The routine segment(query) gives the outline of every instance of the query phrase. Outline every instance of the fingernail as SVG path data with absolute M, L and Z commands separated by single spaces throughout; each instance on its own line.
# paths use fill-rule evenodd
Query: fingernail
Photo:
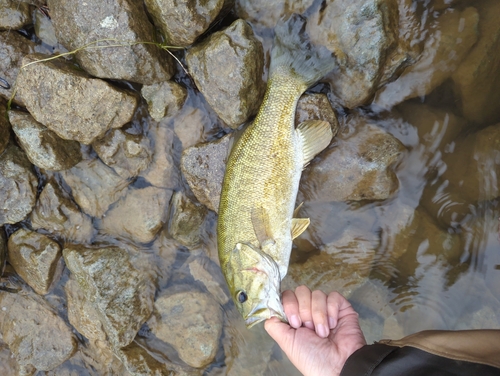
M 325 338 L 328 336 L 328 331 L 325 325 L 321 324 L 320 323 L 317 327 L 317 333 L 320 337 Z
M 301 326 L 301 322 L 300 318 L 296 315 L 292 315 L 290 318 L 290 323 L 293 328 L 299 328 Z
M 335 320 L 333 319 L 335 318 L 329 317 L 328 320 L 330 329 L 331 329 L 335 328 L 336 324 Z
M 314 330 L 314 325 L 312 321 L 306 321 L 305 323 L 304 321 L 304 326 L 312 330 Z

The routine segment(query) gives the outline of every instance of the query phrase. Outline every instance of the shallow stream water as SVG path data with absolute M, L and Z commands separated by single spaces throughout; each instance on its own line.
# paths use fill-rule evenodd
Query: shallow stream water
M 500 148 L 484 151 L 483 156 L 471 155 L 470 163 L 475 165 L 478 157 L 485 169 L 461 177 L 465 184 L 451 184 L 446 173 L 455 160 L 461 161 L 466 152 L 457 140 L 462 140 L 492 124 L 465 123 L 458 132 L 452 121 L 461 111 L 451 91 L 449 79 L 428 96 L 407 101 L 389 111 L 380 112 L 370 105 L 360 110 L 370 121 L 396 137 L 406 148 L 394 169 L 399 182 L 399 189 L 389 200 L 375 202 L 325 202 L 314 199 L 315 182 L 301 181 L 301 216 L 311 217 L 311 225 L 295 244 L 289 274 L 283 283 L 285 288 L 293 288 L 300 284 L 325 291 L 338 290 L 347 296 L 360 314 L 361 324 L 368 343 L 384 338 L 399 338 L 423 329 L 463 329 L 500 328 L 500 210 L 499 183 L 495 168 L 500 162 Z M 234 308 L 230 307 L 223 311 L 228 327 L 215 363 L 206 370 L 206 375 L 300 375 L 260 325 L 248 331 Z M 172 156 L 175 163 L 179 164 L 182 150 L 198 142 L 215 140 L 228 132 L 186 75 L 180 70 L 175 79 L 188 88 L 188 98 L 180 114 L 166 124 L 176 132 Z M 216 261 L 215 227 L 216 215 L 210 212 L 204 225 L 203 245 L 191 254 L 204 253 Z M 172 276 L 161 275 L 158 294 L 175 279 L 188 281 L 185 261 L 191 256 L 184 248 L 178 251 Z M 353 132 L 348 122 L 354 113 L 338 107 L 341 136 L 329 148 L 335 148 Z M 333 246 L 343 250 L 341 256 L 348 268 L 330 266 L 321 250 Z M 45 298 L 63 311 L 65 293 L 61 287 L 68 278 L 63 276 L 59 285 Z M 136 341 L 154 353 L 172 353 L 140 331 Z M 148 114 L 139 111 L 135 121 L 138 127 L 148 127 Z M 266 52 L 270 47 L 270 36 L 264 32 L 261 36 Z M 178 190 L 189 191 L 187 183 L 181 180 Z M 215 278 L 222 278 L 219 270 L 214 270 Z M 189 123 L 196 123 L 197 127 L 183 127 Z M 321 91 L 324 86 L 318 86 L 312 91 Z M 312 164 L 321 162 L 321 154 Z M 487 106 L 498 106 L 497 102 Z

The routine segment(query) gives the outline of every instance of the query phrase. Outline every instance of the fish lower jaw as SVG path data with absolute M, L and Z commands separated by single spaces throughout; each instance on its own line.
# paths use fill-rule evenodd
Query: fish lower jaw
M 252 328 L 254 326 L 272 317 L 277 317 L 283 322 L 288 323 L 287 317 L 283 311 L 279 312 L 271 308 L 266 308 L 253 313 L 245 318 L 245 323 L 248 329 Z

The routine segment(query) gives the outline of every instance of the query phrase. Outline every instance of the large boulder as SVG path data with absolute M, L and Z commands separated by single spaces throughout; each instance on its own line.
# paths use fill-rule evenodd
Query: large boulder
M 34 62 L 47 58 L 48 56 L 40 54 L 27 55 L 23 60 L 23 65 L 32 63 L 21 70 L 17 83 L 18 92 L 30 113 L 38 121 L 64 139 L 78 141 L 85 144 L 90 144 L 97 138 L 103 136 L 106 131 L 111 128 L 119 128 L 131 120 L 138 103 L 138 98 L 130 92 L 116 88 L 105 81 L 93 78 L 62 59 L 56 59 L 38 63 Z M 36 87 L 36 92 L 32 89 Z
M 171 77 L 175 69 L 173 59 L 165 52 L 155 45 L 140 42 L 155 42 L 155 31 L 146 14 L 143 3 L 131 0 L 113 0 L 109 1 L 89 0 L 82 2 L 70 0 L 48 0 L 48 4 L 58 40 L 69 50 L 79 49 L 75 56 L 81 66 L 91 75 L 102 78 L 119 79 L 145 84 L 151 84 L 167 80 Z M 93 45 L 89 48 L 81 48 L 88 44 L 100 40 L 101 42 Z M 97 46 L 118 45 L 118 47 L 99 47 Z

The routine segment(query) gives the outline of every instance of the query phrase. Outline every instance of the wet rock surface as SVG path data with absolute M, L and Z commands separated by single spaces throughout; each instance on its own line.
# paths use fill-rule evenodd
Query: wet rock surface
M 219 340 L 222 330 L 222 313 L 219 305 L 209 296 L 200 292 L 190 291 L 176 293 L 159 297 L 155 302 L 155 312 L 159 316 L 153 331 L 157 337 L 170 344 L 177 350 L 181 359 L 189 365 L 200 369 L 213 361 L 218 348 Z
M 500 26 L 496 20 L 495 16 L 500 10 L 500 4 L 493 0 L 483 0 L 473 4 L 479 11 L 479 36 L 478 41 L 452 76 L 456 93 L 461 100 L 461 106 L 464 117 L 473 122 L 491 124 L 500 120 L 500 112 L 498 107 L 490 104 L 497 103 L 500 99 L 500 94 L 496 89 L 500 84 L 500 79 L 497 73 L 500 65 L 500 57 L 497 53 L 500 47 Z
M 228 135 L 215 142 L 199 145 L 185 150 L 181 163 L 181 170 L 196 198 L 211 210 L 217 212 L 219 205 L 221 189 L 225 170 L 225 163 L 228 153 L 228 149 L 232 136 Z
M 151 142 L 150 138 L 143 134 L 135 134 L 124 127 L 119 129 L 113 129 L 107 132 L 104 137 L 95 141 L 92 146 L 101 160 L 110 167 L 121 177 L 125 179 L 136 177 L 142 171 L 148 167 L 152 159 L 151 146 Z
M 182 108 L 187 96 L 187 90 L 182 86 L 174 82 L 167 81 L 151 85 L 145 85 L 141 90 L 142 95 L 147 102 L 150 115 L 154 120 L 159 121 L 166 116 L 174 116 Z
M 149 136 L 151 141 L 152 159 L 147 169 L 141 172 L 139 176 L 143 178 L 152 185 L 159 188 L 170 189 L 174 189 L 178 186 L 179 175 L 178 166 L 175 165 L 172 154 L 174 139 L 174 132 L 162 122 L 158 123 L 154 122 L 150 126 Z
M 339 127 L 336 115 L 326 95 L 324 94 L 306 94 L 301 96 L 298 102 L 295 117 L 295 123 L 297 127 L 302 122 L 308 120 L 325 120 L 330 124 L 333 134 L 333 138 L 337 134 Z
M 207 212 L 206 207 L 192 201 L 181 192 L 176 192 L 171 199 L 170 208 L 170 215 L 168 231 L 172 237 L 187 247 L 193 247 L 199 244 L 201 240 L 200 237 L 205 216 Z
M 349 1 L 329 1 L 318 13 L 314 13 L 307 24 L 307 31 L 313 41 L 328 48 L 338 59 L 339 69 L 329 81 L 333 90 L 345 107 L 352 108 L 367 103 L 376 90 L 404 68 L 415 58 L 420 51 L 419 44 L 408 38 L 413 37 L 412 30 L 418 29 L 420 25 L 413 14 L 409 14 L 404 21 L 409 24 L 400 29 L 400 11 L 397 1 L 387 1 L 363 0 Z
M 0 72 L 2 72 L 2 78 L 7 82 L 8 86 L 4 88 L 5 84 L 0 85 L 0 96 L 8 100 L 10 99 L 13 93 L 14 85 L 20 69 L 22 65 L 22 60 L 24 56 L 35 52 L 35 43 L 15 32 L 3 31 L 5 32 L 0 32 Z M 17 93 L 13 102 L 23 105 L 23 101 Z M 20 4 L 17 1 L 16 4 Z
M 85 144 L 90 144 L 98 137 L 102 136 L 108 129 L 120 127 L 130 121 L 137 106 L 137 97 L 129 92 L 113 87 L 105 81 L 93 78 L 80 70 L 76 70 L 74 66 L 59 59 L 55 59 L 47 62 L 32 64 L 26 67 L 20 72 L 17 83 L 18 92 L 30 113 L 38 121 L 64 139 L 78 141 Z M 40 54 L 34 54 L 24 57 L 21 63 L 25 64 L 46 58 L 49 56 Z M 33 93 L 32 87 L 37 87 L 37 91 Z
M 300 188 L 299 201 L 303 198 L 314 201 L 349 201 L 372 200 L 383 200 L 391 197 L 398 188 L 398 180 L 392 169 L 405 148 L 396 138 L 362 118 L 353 118 L 350 123 L 356 130 L 351 135 L 341 134 L 337 135 L 337 146 L 326 151 L 321 156 L 321 160 L 311 165 L 302 175 L 302 183 Z
M 99 229 L 110 235 L 125 238 L 137 243 L 148 243 L 154 240 L 156 236 L 166 221 L 168 214 L 168 204 L 172 194 L 171 190 L 151 186 L 140 189 L 129 189 L 125 197 L 116 203 L 106 214 L 98 224 Z
M 61 248 L 58 243 L 46 236 L 26 229 L 20 229 L 9 237 L 8 248 L 9 261 L 21 278 L 39 294 L 42 295 L 47 294 L 54 279 L 58 262 L 61 256 Z
M 154 287 L 153 282 L 147 275 L 143 275 L 131 265 L 128 252 L 117 247 L 98 247 L 88 248 L 80 246 L 65 246 L 63 253 L 66 264 L 75 277 L 85 296 L 95 309 L 110 341 L 114 346 L 119 348 L 130 344 L 142 324 L 151 315 L 153 308 Z
M 113 170 L 98 159 L 84 160 L 69 170 L 61 172 L 61 175 L 67 185 L 71 188 L 71 192 L 76 202 L 85 213 L 94 217 L 101 217 L 108 209 L 113 204 L 126 194 L 126 189 L 130 182 L 116 174 Z
M 82 156 L 79 143 L 75 141 L 64 140 L 38 122 L 29 114 L 24 112 L 11 110 L 9 113 L 9 120 L 20 144 L 29 159 L 35 166 L 48 170 L 64 170 L 72 167 L 82 160 Z
M 9 143 L 10 137 L 10 125 L 8 120 L 7 119 L 7 115 L 6 104 L 4 101 L 0 100 L 0 153 L 1 155 Z
M 256 113 L 261 102 L 265 88 L 264 84 L 261 78 L 263 73 L 263 49 L 261 43 L 256 39 L 250 26 L 242 20 L 237 20 L 224 30 L 213 34 L 206 40 L 190 49 L 186 57 L 189 71 L 199 89 L 204 95 L 208 103 L 226 124 L 235 129 L 252 115 Z
M 21 367 L 28 368 L 32 367 L 40 371 L 49 371 L 57 367 L 72 355 L 76 349 L 76 342 L 69 326 L 45 303 L 37 298 L 22 294 L 14 294 L 0 291 L 0 306 L 2 310 L 0 317 L 0 330 L 3 340 L 7 345 Z
M 145 4 L 154 21 L 155 25 L 160 29 L 165 36 L 168 45 L 179 46 L 187 46 L 193 43 L 197 37 L 206 31 L 210 25 L 214 22 L 221 12 L 225 14 L 234 1 L 232 0 L 214 0 L 202 1 L 198 0 L 190 2 L 177 2 L 174 0 L 146 0 Z
M 80 65 L 91 75 L 102 78 L 121 79 L 148 85 L 158 82 L 168 80 L 174 72 L 173 60 L 157 46 L 136 42 L 155 42 L 154 28 L 147 18 L 143 5 L 133 1 L 113 1 L 103 2 L 96 0 L 92 0 L 76 4 L 72 1 L 49 0 L 48 4 L 58 40 L 69 50 L 73 50 L 95 41 L 112 38 L 112 41 L 103 41 L 98 45 L 121 45 L 114 47 L 91 49 L 84 49 L 77 52 L 76 57 Z
M 375 105 L 388 109 L 404 100 L 416 97 L 422 97 L 429 94 L 451 76 L 460 64 L 477 40 L 479 15 L 475 8 L 470 7 L 461 12 L 454 10 L 443 14 L 437 18 L 431 34 L 426 40 L 423 51 L 416 63 L 406 69 L 399 78 L 383 87 L 377 94 L 374 100 Z
M 61 188 L 55 179 L 50 179 L 41 192 L 31 216 L 32 227 L 37 230 L 42 229 L 67 241 L 79 243 L 90 243 L 94 236 L 95 231 L 90 217 L 83 213 L 78 207 Z
M 31 16 L 31 12 L 30 5 L 27 3 L 17 1 L 7 0 L 3 0 L 0 4 L 0 30 L 15 30 L 21 28 L 32 22 Z
M 252 1 L 242 0 L 235 0 L 235 10 L 238 16 L 257 26 L 271 28 L 275 26 L 281 17 L 287 17 L 294 13 L 301 14 L 306 11 L 308 7 L 312 5 L 313 0 L 280 0 L 271 2 L 264 0 L 256 0 Z
M 38 181 L 32 170 L 32 166 L 25 154 L 16 146 L 10 144 L 0 156 L 0 197 L 2 197 L 2 203 L 0 207 L 0 226 L 7 223 L 12 224 L 21 221 L 30 213 L 35 204 L 36 196 L 36 192 Z

